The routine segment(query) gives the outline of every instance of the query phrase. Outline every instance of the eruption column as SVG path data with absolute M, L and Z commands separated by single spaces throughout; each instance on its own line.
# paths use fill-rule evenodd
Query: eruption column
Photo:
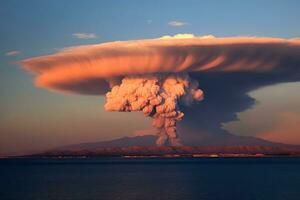
M 111 89 L 111 91 L 106 94 L 106 100 L 105 109 L 108 111 L 119 111 L 124 112 L 139 111 L 143 111 L 144 115 L 152 118 L 152 124 L 158 131 L 158 138 L 156 142 L 157 145 L 164 145 L 168 141 L 173 146 L 181 145 L 176 129 L 176 123 L 182 119 L 185 114 L 179 110 L 179 104 L 189 105 L 196 101 L 201 101 L 203 98 L 203 94 L 202 90 L 198 89 L 198 81 L 191 79 L 187 73 L 170 73 L 168 74 L 158 74 L 136 75 L 127 76 L 123 78 L 120 84 L 114 83 Z

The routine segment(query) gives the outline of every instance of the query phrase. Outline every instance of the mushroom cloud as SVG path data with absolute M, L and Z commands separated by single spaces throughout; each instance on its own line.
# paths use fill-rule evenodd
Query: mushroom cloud
M 237 37 L 217 38 L 211 35 L 198 37 L 191 34 L 180 34 L 173 36 L 166 36 L 155 39 L 124 41 L 118 41 L 92 45 L 88 45 L 66 48 L 59 52 L 49 55 L 26 59 L 19 63 L 27 70 L 36 74 L 35 82 L 36 86 L 56 91 L 67 93 L 98 95 L 106 94 L 105 110 L 110 111 L 120 111 L 124 112 L 141 111 L 147 116 L 151 117 L 153 126 L 157 129 L 158 138 L 156 142 L 159 145 L 169 144 L 173 146 L 181 145 L 176 129 L 176 123 L 182 119 L 185 114 L 180 110 L 181 106 L 191 105 L 195 102 L 201 101 L 204 97 L 204 93 L 199 87 L 202 81 L 193 78 L 193 74 L 220 73 L 240 73 L 238 72 L 265 74 L 282 74 L 282 76 L 299 76 L 300 52 L 300 38 L 288 39 L 264 37 Z M 213 79 L 210 84 L 215 84 Z

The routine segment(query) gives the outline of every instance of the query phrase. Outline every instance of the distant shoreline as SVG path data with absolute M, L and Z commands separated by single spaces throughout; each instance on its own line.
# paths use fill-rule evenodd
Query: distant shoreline
M 177 158 L 190 158 L 194 159 L 209 158 L 272 158 L 276 157 L 281 158 L 295 158 L 299 157 L 300 159 L 300 154 L 298 155 L 272 155 L 258 154 L 260 155 L 254 154 L 218 154 L 205 154 L 199 155 L 201 154 L 196 154 L 194 155 L 151 155 L 147 156 L 141 155 L 127 155 L 105 156 L 101 155 L 97 156 L 81 156 L 71 155 L 65 156 L 67 155 L 47 156 L 12 156 L 0 157 L 0 160 L 9 159 L 62 159 L 74 159 L 72 158 L 79 159 L 100 158 L 114 158 L 131 159 L 135 159 L 156 158 L 168 159 Z
M 74 148 L 55 149 L 38 153 L 32 154 L 28 154 L 13 156 L 1 156 L 0 158 L 26 158 L 24 157 L 33 158 L 89 158 L 97 157 L 102 158 L 107 157 L 132 158 L 212 158 L 216 157 L 225 158 L 229 157 L 233 158 L 238 157 L 300 157 L 300 147 L 282 146 L 284 147 L 260 146 L 245 146 L 240 145 L 236 146 L 139 146 L 117 147 L 86 148 Z

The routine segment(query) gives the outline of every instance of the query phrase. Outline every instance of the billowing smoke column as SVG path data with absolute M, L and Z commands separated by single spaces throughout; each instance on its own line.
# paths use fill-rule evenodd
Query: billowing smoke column
M 123 78 L 121 84 L 113 86 L 110 92 L 106 94 L 107 103 L 105 105 L 105 109 L 108 111 L 122 111 L 126 112 L 137 111 L 142 111 L 144 115 L 152 118 L 152 124 L 158 131 L 157 145 L 164 145 L 169 139 L 169 143 L 173 146 L 177 146 L 181 144 L 176 131 L 176 123 L 182 119 L 184 115 L 179 108 L 179 104 L 189 105 L 195 101 L 199 101 L 203 99 L 203 92 L 198 87 L 198 81 L 191 79 L 187 73 L 172 73 L 170 74 L 134 75 Z

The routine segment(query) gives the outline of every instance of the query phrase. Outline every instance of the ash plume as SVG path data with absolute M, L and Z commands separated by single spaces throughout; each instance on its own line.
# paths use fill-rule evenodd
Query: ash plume
M 198 89 L 198 81 L 191 79 L 187 73 L 173 73 L 171 74 L 161 74 L 143 75 L 127 76 L 123 78 L 121 84 L 113 86 L 110 92 L 106 93 L 106 100 L 105 109 L 108 111 L 119 111 L 123 112 L 142 111 L 144 115 L 152 118 L 152 124 L 157 130 L 158 138 L 156 142 L 157 145 L 164 145 L 168 141 L 173 146 L 177 146 L 181 145 L 176 129 L 176 123 L 182 119 L 185 114 L 179 110 L 179 104 L 190 105 L 195 101 L 199 101 L 203 99 L 203 94 L 202 90 Z
M 168 142 L 172 145 L 181 145 L 177 132 L 176 123 L 183 119 L 183 109 L 187 115 L 181 124 L 186 124 L 186 130 L 185 136 L 191 133 L 198 136 L 199 132 L 208 134 L 220 132 L 224 135 L 220 125 L 225 121 L 233 119 L 236 112 L 240 112 L 250 106 L 252 101 L 246 98 L 249 90 L 258 88 L 264 85 L 290 81 L 300 81 L 300 38 L 291 39 L 264 37 L 230 37 L 218 38 L 210 35 L 199 37 L 189 34 L 180 34 L 173 36 L 166 36 L 154 39 L 110 42 L 106 43 L 66 48 L 59 52 L 49 55 L 26 59 L 19 62 L 26 70 L 35 74 L 35 86 L 54 91 L 87 95 L 102 95 L 106 94 L 107 100 L 105 107 L 107 111 L 143 111 L 145 115 L 151 117 L 159 136 L 156 144 L 161 145 Z M 201 80 L 201 87 L 205 92 L 205 102 L 199 104 L 190 109 L 183 107 L 203 99 L 203 93 L 198 87 L 198 80 Z M 193 136 L 191 142 L 195 141 Z

